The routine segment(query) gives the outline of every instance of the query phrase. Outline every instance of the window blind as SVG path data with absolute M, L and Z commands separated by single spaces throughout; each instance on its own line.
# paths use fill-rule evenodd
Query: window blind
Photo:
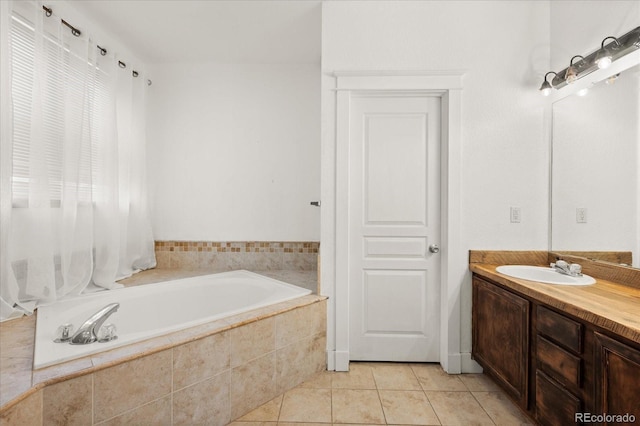
M 13 153 L 12 197 L 14 206 L 26 206 L 28 202 L 30 181 L 34 177 L 31 168 L 37 167 L 46 169 L 37 171 L 39 176 L 46 176 L 46 188 L 53 205 L 58 205 L 65 195 L 74 195 L 79 202 L 93 202 L 96 176 L 99 171 L 99 143 L 105 143 L 104 126 L 100 121 L 105 119 L 109 100 L 104 72 L 74 52 L 53 34 L 48 33 L 43 39 L 42 76 L 35 76 L 36 64 L 35 60 L 36 38 L 34 27 L 28 20 L 14 12 L 11 30 L 12 64 L 13 134 Z M 33 92 L 36 85 L 36 78 L 40 79 L 39 103 L 35 105 Z M 41 123 L 37 123 L 39 132 L 33 132 L 34 111 L 41 113 Z M 37 161 L 36 152 L 31 152 L 35 144 L 44 152 L 44 161 Z M 31 141 L 38 133 L 41 132 L 41 140 Z

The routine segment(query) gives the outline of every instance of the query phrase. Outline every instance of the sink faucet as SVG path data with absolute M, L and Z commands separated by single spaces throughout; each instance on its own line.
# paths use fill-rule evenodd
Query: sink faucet
M 558 260 L 554 263 L 550 264 L 551 268 L 562 274 L 570 276 L 582 276 L 582 269 L 581 265 L 577 264 L 570 264 L 563 260 Z
M 71 338 L 69 344 L 87 344 L 92 343 L 98 340 L 97 332 L 102 325 L 109 316 L 118 310 L 120 303 L 113 303 L 106 306 L 87 319 Z

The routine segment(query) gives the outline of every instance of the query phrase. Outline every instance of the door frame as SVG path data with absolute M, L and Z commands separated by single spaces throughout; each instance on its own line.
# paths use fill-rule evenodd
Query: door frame
M 467 266 L 467 261 L 460 239 L 461 215 L 461 186 L 462 158 L 461 109 L 463 72 L 458 71 L 436 72 L 400 72 L 376 71 L 372 72 L 334 72 L 336 97 L 336 146 L 335 169 L 336 173 L 335 202 L 335 258 L 323 259 L 322 270 L 335 270 L 335 282 L 329 304 L 327 347 L 328 370 L 349 371 L 349 292 L 348 281 L 349 259 L 349 181 L 348 177 L 349 167 L 350 102 L 353 95 L 368 92 L 401 92 L 415 94 L 427 94 L 441 97 L 441 226 L 440 357 L 440 362 L 445 371 L 452 374 L 461 372 L 460 335 L 460 292 Z

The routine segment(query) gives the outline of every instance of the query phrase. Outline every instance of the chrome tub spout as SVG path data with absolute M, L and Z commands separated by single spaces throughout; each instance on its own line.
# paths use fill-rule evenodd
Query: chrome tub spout
M 97 312 L 84 322 L 84 323 L 70 339 L 70 344 L 79 344 L 77 345 L 93 343 L 98 340 L 97 332 L 108 317 L 112 314 L 117 311 L 120 305 L 119 303 L 113 303 L 106 306 Z

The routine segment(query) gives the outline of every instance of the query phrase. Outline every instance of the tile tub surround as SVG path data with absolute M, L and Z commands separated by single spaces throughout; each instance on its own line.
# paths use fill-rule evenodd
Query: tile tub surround
M 41 424 L 196 424 L 215 419 L 214 424 L 225 424 L 297 385 L 318 371 L 325 369 L 326 323 L 326 298 L 310 295 L 185 330 L 33 372 L 30 368 L 34 321 L 32 316 L 2 324 L 3 343 L 13 339 L 13 345 L 3 344 L 0 423 L 10 425 Z M 31 351 L 21 348 L 26 340 L 31 340 Z M 4 357 L 5 347 L 9 348 L 8 357 Z M 251 350 L 247 351 L 247 342 L 251 342 Z
M 168 269 L 209 270 L 222 271 L 239 269 L 258 270 L 294 270 L 317 271 L 317 258 L 319 251 L 319 242 L 266 242 L 262 241 L 234 242 L 188 241 L 155 241 L 155 248 L 157 267 L 161 269 Z

